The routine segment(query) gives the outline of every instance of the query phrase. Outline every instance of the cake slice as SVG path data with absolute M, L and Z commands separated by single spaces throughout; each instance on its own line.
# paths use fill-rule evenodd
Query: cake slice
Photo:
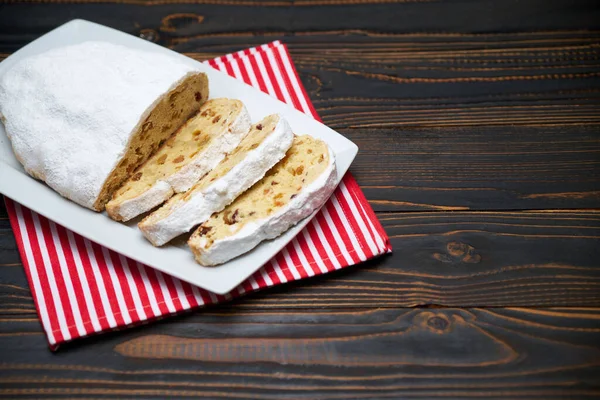
M 178 194 L 171 198 L 165 205 L 149 215 L 139 223 L 139 227 L 146 238 L 155 246 L 163 245 L 175 237 L 187 232 L 199 224 L 206 221 L 213 213 L 221 210 L 265 175 L 267 171 L 285 156 L 292 143 L 294 136 L 286 120 L 275 114 L 267 117 L 252 127 L 248 135 L 243 139 L 238 148 L 224 159 L 220 164 L 185 193 Z
M 208 97 L 208 80 L 206 75 L 176 57 L 98 41 L 89 41 L 74 45 L 55 48 L 23 59 L 15 63 L 0 77 L 0 119 L 4 124 L 16 157 L 30 175 L 43 181 L 61 195 L 83 206 L 100 212 L 117 188 L 175 131 L 198 110 Z
M 295 137 L 294 142 L 284 159 L 268 172 L 266 176 L 219 213 L 214 214 L 193 233 L 188 243 L 199 263 L 206 266 L 221 264 L 250 250 L 264 240 L 277 237 L 325 203 L 332 193 L 336 185 L 336 175 L 334 155 L 325 142 L 305 135 Z
M 107 214 L 114 220 L 126 221 L 152 209 L 166 201 L 176 193 L 185 192 L 201 178 L 216 166 L 227 154 L 235 149 L 248 132 L 251 124 L 249 114 L 241 101 L 224 98 L 208 100 L 200 109 L 197 115 L 190 119 L 172 136 L 165 142 L 151 158 L 134 172 L 106 205 Z

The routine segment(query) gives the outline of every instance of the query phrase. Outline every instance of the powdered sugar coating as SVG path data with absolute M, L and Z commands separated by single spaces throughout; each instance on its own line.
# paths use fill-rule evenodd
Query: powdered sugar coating
M 160 54 L 136 50 L 109 43 L 92 41 L 55 49 L 25 59 L 16 64 L 0 78 L 0 109 L 7 133 L 16 155 L 28 173 L 45 181 L 52 188 L 62 195 L 81 205 L 92 209 L 105 182 L 124 154 L 131 137 L 161 98 L 191 74 L 200 72 L 174 58 Z
M 161 180 L 156 182 L 151 188 L 132 199 L 125 201 L 116 207 L 114 213 L 120 217 L 122 221 L 127 221 L 161 204 L 175 194 L 172 187 L 166 182 Z
M 168 200 L 176 193 L 185 192 L 207 173 L 211 171 L 218 163 L 222 161 L 226 154 L 233 151 L 248 133 L 251 125 L 251 121 L 246 107 L 242 106 L 239 114 L 231 123 L 223 127 L 227 132 L 214 138 L 207 148 L 196 156 L 193 161 L 166 179 L 155 182 L 153 186 L 136 197 L 126 200 L 115 206 L 113 213 L 119 216 L 121 221 L 127 221 L 156 207 Z
M 175 237 L 187 232 L 205 221 L 215 212 L 221 211 L 241 194 L 255 183 L 264 177 L 267 171 L 283 158 L 293 142 L 294 135 L 287 121 L 280 117 L 273 131 L 255 149 L 248 152 L 243 159 L 222 177 L 218 179 L 201 191 L 192 194 L 188 200 L 178 200 L 176 204 L 172 205 L 170 212 L 164 218 L 151 221 L 143 221 L 138 225 L 146 238 L 156 246 L 163 245 Z
M 335 162 L 334 154 L 328 145 L 329 159 L 329 164 L 322 174 L 304 189 L 286 205 L 272 215 L 264 219 L 248 223 L 234 235 L 214 241 L 209 248 L 205 248 L 207 241 L 205 237 L 191 239 L 187 242 L 193 250 L 197 261 L 201 264 L 207 266 L 212 266 L 224 263 L 251 250 L 263 241 L 277 237 L 308 216 L 316 209 L 322 206 L 329 198 L 337 185 Z

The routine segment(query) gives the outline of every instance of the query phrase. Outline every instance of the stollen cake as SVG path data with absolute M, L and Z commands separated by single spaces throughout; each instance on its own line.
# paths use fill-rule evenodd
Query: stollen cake
M 208 81 L 206 75 L 172 56 L 137 50 L 105 42 L 89 42 L 57 48 L 24 59 L 14 64 L 0 79 L 0 115 L 16 156 L 30 175 L 44 181 L 60 194 L 81 205 L 100 212 L 112 194 L 135 169 L 140 165 L 180 126 L 199 109 L 208 97 Z
M 286 120 L 275 114 L 267 117 L 252 127 L 249 133 L 235 150 L 230 154 L 215 168 L 189 190 L 173 197 L 163 206 L 148 216 L 140 223 L 139 227 L 146 238 L 155 246 L 163 245 L 175 237 L 187 232 L 199 224 L 206 221 L 213 213 L 221 210 L 265 175 L 267 171 L 285 156 L 292 143 L 294 136 Z
M 334 156 L 326 143 L 307 135 L 294 137 L 294 142 L 284 159 L 268 172 L 266 176 L 219 213 L 214 214 L 193 233 L 188 243 L 199 263 L 208 266 L 221 264 L 250 250 L 264 240 L 273 238 L 278 236 L 320 207 L 331 195 L 336 185 L 336 173 Z
M 135 171 L 122 187 L 118 189 L 106 207 L 109 216 L 116 220 L 126 221 L 152 209 L 166 201 L 176 193 L 184 192 L 216 166 L 227 154 L 235 149 L 247 134 L 251 125 L 249 114 L 241 101 L 224 98 L 208 100 L 200 109 L 197 115 L 184 124 L 177 132 L 164 143 L 152 157 Z

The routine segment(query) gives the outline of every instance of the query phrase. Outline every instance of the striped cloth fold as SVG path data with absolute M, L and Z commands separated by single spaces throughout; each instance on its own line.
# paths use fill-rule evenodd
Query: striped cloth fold
M 51 349 L 56 350 L 61 343 L 92 334 L 128 326 L 193 308 L 220 303 L 256 290 L 337 270 L 391 251 L 391 247 L 387 236 L 352 175 L 347 173 L 329 201 L 303 231 L 269 262 L 230 293 L 223 295 L 217 295 L 160 272 L 105 248 L 59 225 L 7 198 L 5 200 L 10 221 L 25 269 L 34 301 Z M 275 42 L 224 56 L 206 62 L 211 66 L 247 83 L 314 117 L 319 118 L 300 81 L 285 45 Z

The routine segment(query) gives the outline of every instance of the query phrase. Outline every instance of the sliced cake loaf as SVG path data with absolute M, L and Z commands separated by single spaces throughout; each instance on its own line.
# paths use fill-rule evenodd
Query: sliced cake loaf
M 265 118 L 257 124 L 253 125 L 249 133 L 235 150 L 229 155 L 214 169 L 190 189 L 186 192 L 175 195 L 163 206 L 148 216 L 139 223 L 139 227 L 146 238 L 156 246 L 163 245 L 175 237 L 187 232 L 199 224 L 207 220 L 213 213 L 221 210 L 242 193 L 263 177 L 267 171 L 285 156 L 292 143 L 294 136 L 286 120 L 277 115 L 272 115 Z
M 321 206 L 331 195 L 336 185 L 336 173 L 333 153 L 325 143 L 308 135 L 294 137 L 294 142 L 284 159 L 268 172 L 266 176 L 239 197 L 222 211 L 214 214 L 193 233 L 188 243 L 199 263 L 208 266 L 221 264 L 250 250 L 264 240 L 277 237 Z
M 178 128 L 197 111 L 208 96 L 208 83 L 207 76 L 175 57 L 137 50 L 105 42 L 89 42 L 57 48 L 22 60 L 14 64 L 0 79 L 0 115 L 16 156 L 30 175 L 44 181 L 58 193 L 81 205 L 100 212 L 113 193 L 134 170 L 140 165 Z
M 187 122 L 171 137 L 166 141 L 150 159 L 135 171 L 122 187 L 117 190 L 111 200 L 107 203 L 106 208 L 109 216 L 116 220 L 126 221 L 152 209 L 172 197 L 174 193 L 185 192 L 201 178 L 216 166 L 229 152 L 233 151 L 247 134 L 251 124 L 249 114 L 241 101 L 223 98 L 207 101 L 201 108 L 198 114 Z

